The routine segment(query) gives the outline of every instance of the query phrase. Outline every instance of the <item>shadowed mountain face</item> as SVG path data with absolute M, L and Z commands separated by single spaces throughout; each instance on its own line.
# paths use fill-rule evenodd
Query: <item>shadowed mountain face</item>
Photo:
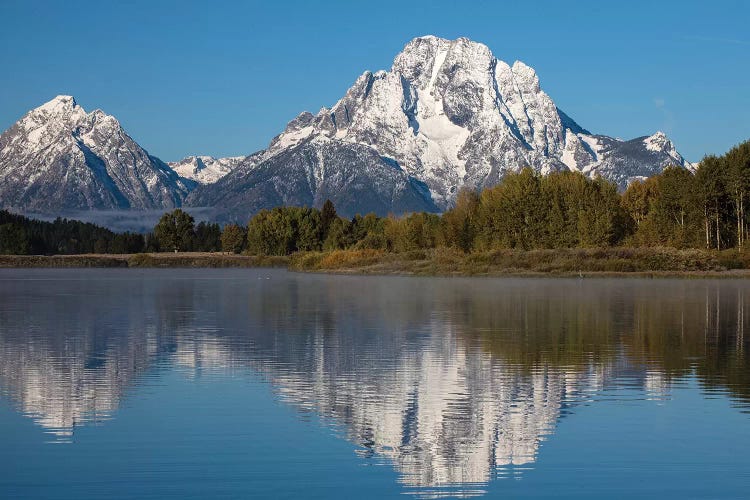
M 533 466 L 562 417 L 575 418 L 579 404 L 593 405 L 624 388 L 637 400 L 668 400 L 673 386 L 695 378 L 707 392 L 727 394 L 743 412 L 750 408 L 750 380 L 745 332 L 750 287 L 741 281 L 537 280 L 427 279 L 295 275 L 280 271 L 165 271 L 136 276 L 109 271 L 67 271 L 4 271 L 0 279 L 13 281 L 13 287 L 0 287 L 0 389 L 22 412 L 62 440 L 74 439 L 75 428 L 115 417 L 125 395 L 137 392 L 145 377 L 159 377 L 171 368 L 194 373 L 218 372 L 241 378 L 249 371 L 261 375 L 275 390 L 277 397 L 303 412 L 320 415 L 351 441 L 359 455 L 392 463 L 404 485 L 438 494 L 467 494 L 496 476 Z
M 98 110 L 88 113 L 70 96 L 59 96 L 31 111 L 0 136 L 0 206 L 52 214 L 67 210 L 115 209 L 162 209 L 180 206 L 185 196 L 196 185 L 193 181 L 181 178 L 159 159 L 151 156 L 128 136 L 115 118 Z
M 321 207 L 327 198 L 333 202 L 339 214 L 345 216 L 373 212 L 384 217 L 390 213 L 405 213 L 419 211 L 435 212 L 438 208 L 431 202 L 427 187 L 403 172 L 395 163 L 380 156 L 371 148 L 362 145 L 337 141 L 314 142 L 309 141 L 297 147 L 282 151 L 259 163 L 257 154 L 247 158 L 230 174 L 221 179 L 209 188 L 196 190 L 188 200 L 191 205 L 201 207 L 215 207 L 217 220 L 245 223 L 251 214 L 278 206 L 310 206 Z
M 355 170 L 368 184 L 379 183 L 382 162 L 395 166 L 403 176 L 428 188 L 410 193 L 409 198 L 422 194 L 424 203 L 433 204 L 440 211 L 451 206 L 460 187 L 483 188 L 498 184 L 505 174 L 530 167 L 541 174 L 561 170 L 579 171 L 591 177 L 600 175 L 616 183 L 623 190 L 631 180 L 661 172 L 668 164 L 692 168 L 662 132 L 627 141 L 590 133 L 561 111 L 542 89 L 535 71 L 518 60 L 511 65 L 496 58 L 487 46 L 464 38 L 449 40 L 428 36 L 413 39 L 395 59 L 391 71 L 365 72 L 332 108 L 323 108 L 315 115 L 303 111 L 261 152 L 241 164 L 218 183 L 202 186 L 190 199 L 191 205 L 216 205 L 226 212 L 243 212 L 247 216 L 259 207 L 300 203 L 301 199 L 318 206 L 324 197 L 317 189 L 355 199 L 366 194 L 355 211 L 364 212 L 386 206 L 395 213 L 419 209 L 419 203 L 402 204 L 402 197 L 388 198 L 394 185 L 380 182 L 376 198 L 357 183 L 348 182 L 347 168 Z M 367 152 L 353 159 L 353 151 Z M 247 193 L 253 185 L 259 188 L 251 194 Z

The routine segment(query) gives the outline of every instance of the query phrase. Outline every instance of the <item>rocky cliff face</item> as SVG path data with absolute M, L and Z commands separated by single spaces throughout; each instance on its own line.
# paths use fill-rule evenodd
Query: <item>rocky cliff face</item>
M 321 198 L 314 187 L 325 185 L 328 191 L 357 199 L 360 193 L 351 190 L 359 185 L 341 184 L 337 179 L 343 167 L 353 168 L 365 177 L 383 162 L 410 184 L 427 187 L 427 191 L 416 189 L 407 198 L 425 195 L 421 203 L 387 207 L 389 211 L 409 210 L 432 205 L 439 211 L 450 207 L 460 187 L 483 188 L 497 184 L 505 174 L 529 167 L 543 174 L 559 170 L 579 171 L 589 176 L 602 175 L 624 189 L 632 179 L 657 173 L 668 165 L 690 166 L 663 133 L 626 141 L 588 132 L 560 110 L 544 91 L 534 70 L 518 60 L 511 65 L 494 57 L 488 46 L 463 38 L 449 40 L 428 36 L 413 39 L 395 59 L 390 71 L 365 72 L 332 108 L 323 108 L 315 115 L 304 111 L 259 154 L 223 179 L 221 184 L 205 186 L 190 199 L 194 203 L 215 201 L 233 212 L 301 199 L 298 192 L 278 196 L 279 190 L 258 189 L 249 197 L 249 182 L 235 182 L 239 178 L 257 184 L 261 170 L 266 181 L 276 186 L 305 185 L 310 191 L 305 199 L 318 203 Z M 344 165 L 338 162 L 351 156 L 343 151 L 367 151 L 368 162 Z M 322 176 L 316 183 L 303 183 L 313 170 Z M 387 189 L 379 191 L 381 208 L 388 206 Z M 305 162 L 288 162 L 283 158 L 306 156 Z M 368 211 L 371 205 L 353 205 L 356 211 Z M 321 148 L 342 153 L 323 155 L 317 153 Z M 273 177 L 280 163 L 286 168 Z
M 70 96 L 60 96 L 31 111 L 0 136 L 0 202 L 2 206 L 42 212 L 58 212 L 64 210 L 97 209 L 148 209 L 180 206 L 185 196 L 195 186 L 193 181 L 182 179 L 159 159 L 151 156 L 127 135 L 115 118 L 99 110 L 88 113 Z

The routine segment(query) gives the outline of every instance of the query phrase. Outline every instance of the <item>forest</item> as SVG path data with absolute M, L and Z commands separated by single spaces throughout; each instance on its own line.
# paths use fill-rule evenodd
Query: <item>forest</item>
M 254 214 L 246 226 L 230 224 L 222 228 L 217 224 L 202 222 L 196 224 L 192 216 L 180 208 L 165 214 L 149 234 L 119 233 L 88 223 L 59 218 L 51 222 L 31 219 L 0 210 L 0 254 L 64 255 L 94 253 L 123 254 L 149 252 L 226 252 L 259 255 L 289 255 L 299 252 L 351 249 L 360 250 L 371 249 L 397 253 L 443 247 L 449 247 L 467 253 L 501 249 L 542 249 L 632 247 L 663 247 L 717 250 L 744 248 L 748 234 L 748 217 L 746 207 L 750 201 L 750 140 L 733 148 L 723 156 L 706 156 L 694 171 L 669 166 L 661 174 L 632 182 L 624 193 L 619 193 L 615 185 L 601 178 L 591 179 L 577 172 L 558 172 L 542 176 L 527 168 L 518 173 L 506 175 L 500 184 L 478 192 L 466 189 L 460 191 L 454 207 L 443 214 L 416 213 L 400 216 L 357 215 L 351 219 L 339 217 L 329 200 L 320 209 L 304 207 L 279 207 Z
M 164 215 L 152 233 L 144 234 L 127 232 L 118 233 L 93 224 L 70 219 L 58 218 L 53 221 L 42 221 L 0 210 L 0 254 L 13 255 L 68 255 L 91 254 L 127 254 L 173 250 L 174 242 L 170 239 L 177 230 L 181 236 L 177 243 L 182 251 L 216 252 L 222 249 L 221 241 L 222 231 L 219 225 L 202 222 L 196 225 L 192 217 L 185 212 L 178 210 Z M 175 225 L 175 214 L 182 225 Z
M 662 247 L 711 249 L 744 248 L 748 230 L 748 217 L 745 209 L 750 197 L 750 140 L 737 146 L 721 157 L 706 156 L 694 172 L 676 167 L 668 167 L 659 175 L 632 182 L 624 193 L 618 193 L 615 185 L 601 178 L 591 179 L 577 172 L 558 172 L 542 176 L 529 169 L 506 176 L 499 185 L 480 191 L 460 190 L 454 207 L 443 214 L 415 213 L 400 217 L 378 217 L 373 214 L 346 219 L 338 217 L 329 201 L 319 210 L 310 208 L 284 207 L 261 211 L 249 221 L 246 249 L 251 254 L 284 255 L 306 251 L 348 249 L 372 249 L 401 252 L 440 247 L 452 247 L 467 253 L 503 248 L 530 250 L 534 249 L 624 247 Z

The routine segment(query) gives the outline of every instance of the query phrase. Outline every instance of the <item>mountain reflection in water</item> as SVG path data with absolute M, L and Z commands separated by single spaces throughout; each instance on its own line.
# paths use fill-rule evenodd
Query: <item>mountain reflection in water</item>
M 493 476 L 518 475 L 535 462 L 544 441 L 551 438 L 559 419 L 575 412 L 577 406 L 612 397 L 617 388 L 630 388 L 637 399 L 669 399 L 672 386 L 695 378 L 706 392 L 727 394 L 739 411 L 747 411 L 750 400 L 750 367 L 746 358 L 745 311 L 750 285 L 743 281 L 672 280 L 470 279 L 320 276 L 268 270 L 236 271 L 33 270 L 2 271 L 0 293 L 0 391 L 57 440 L 73 441 L 75 427 L 114 418 L 125 393 L 138 390 L 140 379 L 173 367 L 197 375 L 212 371 L 239 378 L 249 370 L 265 377 L 282 400 L 303 412 L 319 415 L 352 442 L 361 456 L 393 464 L 407 490 L 426 496 L 479 494 Z

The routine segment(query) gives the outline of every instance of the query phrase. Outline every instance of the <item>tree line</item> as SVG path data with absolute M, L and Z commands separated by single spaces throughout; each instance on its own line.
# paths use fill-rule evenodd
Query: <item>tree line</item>
M 0 253 L 31 254 L 128 253 L 163 251 L 220 251 L 261 255 L 289 255 L 296 252 L 347 249 L 379 249 L 392 252 L 402 252 L 446 246 L 467 252 L 506 248 L 526 249 L 624 246 L 668 246 L 678 248 L 743 249 L 747 240 L 749 223 L 746 208 L 750 200 L 750 144 L 749 140 L 733 148 L 723 156 L 706 156 L 694 171 L 678 167 L 668 167 L 659 175 L 632 182 L 624 193 L 619 193 L 615 185 L 601 178 L 591 179 L 578 172 L 557 172 L 542 176 L 527 168 L 518 173 L 506 175 L 500 184 L 478 192 L 466 189 L 459 191 L 454 207 L 442 214 L 414 213 L 399 217 L 379 217 L 372 213 L 348 218 L 340 217 L 329 199 L 320 209 L 305 207 L 281 207 L 261 211 L 251 218 L 247 226 L 230 224 L 222 228 L 217 224 L 202 222 L 196 225 L 192 216 L 180 209 L 164 214 L 150 234 L 116 233 L 96 225 L 64 219 L 44 223 L 0 210 Z
M 750 140 L 733 148 L 723 156 L 707 156 L 700 163 L 694 174 L 679 168 L 668 168 L 662 174 L 631 184 L 623 196 L 623 203 L 632 221 L 632 244 L 722 249 L 735 247 L 741 249 L 745 247 L 748 231 L 748 216 L 746 209 L 750 195 Z
M 459 192 L 454 207 L 443 214 L 415 213 L 400 217 L 378 217 L 373 214 L 346 219 L 337 216 L 328 201 L 321 211 L 311 208 L 283 207 L 261 211 L 249 221 L 247 249 L 252 254 L 287 255 L 298 251 L 348 249 L 378 249 L 401 252 L 445 246 L 468 252 L 505 248 L 525 249 L 628 246 L 666 246 L 678 248 L 702 248 L 719 250 L 744 247 L 748 236 L 748 216 L 746 208 L 750 202 L 750 140 L 733 148 L 723 156 L 706 156 L 694 171 L 678 167 L 668 167 L 659 175 L 632 182 L 624 193 L 619 193 L 615 185 L 601 178 L 591 179 L 578 172 L 557 172 L 542 176 L 529 169 L 506 175 L 500 184 L 478 192 L 465 189 Z
M 222 249 L 222 228 L 217 224 L 202 222 L 196 225 L 192 216 L 181 210 L 177 210 L 164 215 L 151 233 L 143 234 L 130 232 L 118 233 L 94 224 L 62 218 L 58 218 L 53 221 L 44 221 L 33 219 L 0 209 L 0 254 L 29 255 L 69 255 L 95 253 L 106 254 L 128 254 L 146 252 L 173 251 L 173 250 L 214 252 Z

